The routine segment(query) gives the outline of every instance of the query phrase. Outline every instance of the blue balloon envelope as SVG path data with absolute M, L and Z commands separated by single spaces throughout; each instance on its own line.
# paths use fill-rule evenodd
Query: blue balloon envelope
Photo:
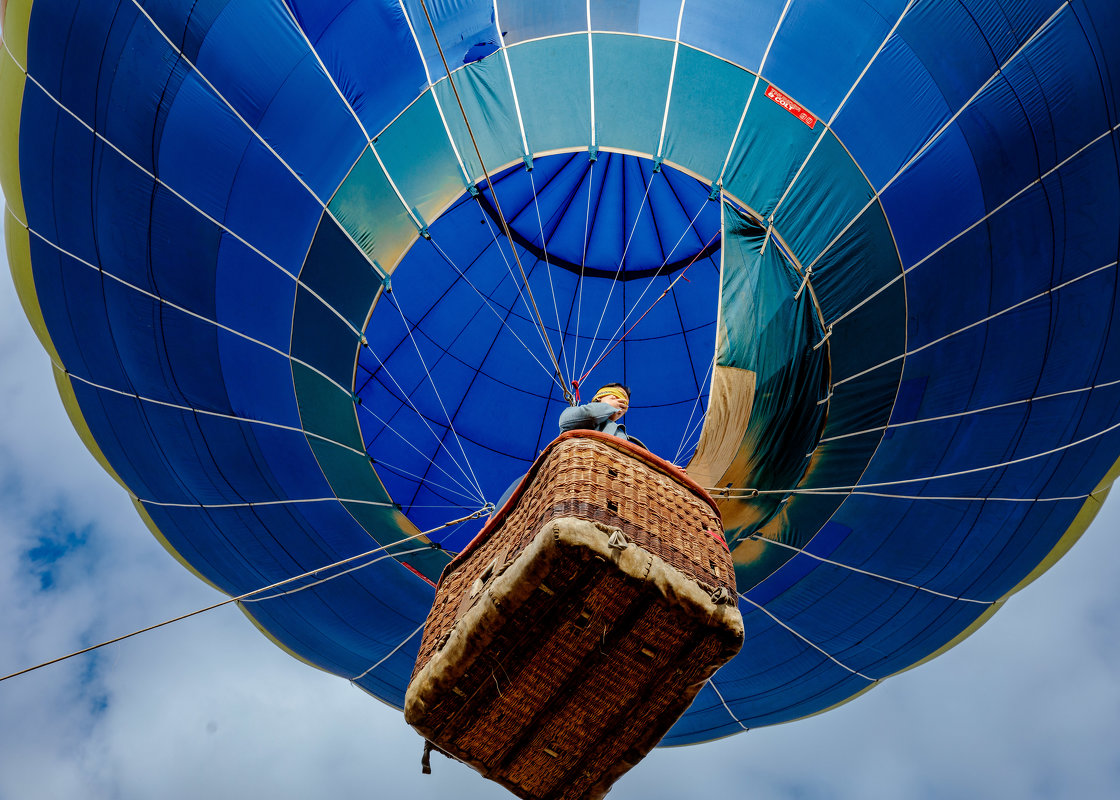
M 616 380 L 633 388 L 627 428 L 706 484 L 720 502 L 734 556 L 747 637 L 742 653 L 707 685 L 664 743 L 698 742 L 817 713 L 953 646 L 1071 546 L 1103 502 L 1120 454 L 1120 333 L 1112 328 L 1120 222 L 1119 156 L 1120 7 L 1110 0 L 984 2 L 643 0 L 615 2 L 276 0 L 99 4 L 12 0 L 5 5 L 0 152 L 9 258 L 24 307 L 51 358 L 74 425 L 164 546 L 200 577 L 233 597 L 363 554 L 369 555 L 242 601 L 240 607 L 279 647 L 400 707 L 437 577 L 495 502 L 557 433 L 556 418 L 577 393 Z

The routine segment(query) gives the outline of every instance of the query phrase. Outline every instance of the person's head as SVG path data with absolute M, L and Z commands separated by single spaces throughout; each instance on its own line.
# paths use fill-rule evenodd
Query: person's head
M 620 383 L 608 383 L 597 390 L 593 398 L 594 402 L 604 402 L 618 409 L 618 414 L 612 415 L 611 420 L 617 420 L 628 410 L 630 399 L 630 388 Z

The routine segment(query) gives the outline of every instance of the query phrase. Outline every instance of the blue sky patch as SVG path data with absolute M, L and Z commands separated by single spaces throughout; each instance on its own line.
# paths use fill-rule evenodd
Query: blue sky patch
M 57 568 L 64 559 L 87 546 L 92 526 L 87 525 L 76 529 L 68 523 L 67 514 L 59 509 L 42 515 L 36 521 L 36 528 L 40 531 L 35 545 L 26 551 L 25 556 L 30 571 L 39 581 L 39 587 L 43 592 L 55 588 L 57 577 Z

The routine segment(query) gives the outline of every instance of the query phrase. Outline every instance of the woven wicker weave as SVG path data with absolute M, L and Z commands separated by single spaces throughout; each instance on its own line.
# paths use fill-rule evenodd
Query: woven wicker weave
M 444 572 L 426 625 L 417 663 L 406 697 L 406 720 L 438 747 L 526 798 L 557 800 L 602 796 L 616 779 L 645 755 L 683 712 L 710 675 L 737 652 L 742 642 L 742 623 L 735 601 L 734 573 L 715 508 L 705 494 L 673 466 L 617 438 L 582 432 L 562 436 L 543 453 L 510 501 Z

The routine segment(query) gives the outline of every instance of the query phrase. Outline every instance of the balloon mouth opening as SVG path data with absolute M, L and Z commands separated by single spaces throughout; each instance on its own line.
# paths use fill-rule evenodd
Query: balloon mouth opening
M 477 201 L 497 237 L 507 236 L 520 249 L 552 268 L 560 268 L 585 277 L 627 281 L 674 274 L 697 260 L 718 254 L 721 244 L 719 203 L 714 201 L 709 185 L 669 165 L 628 153 L 600 151 L 592 157 L 586 150 L 538 157 L 530 163 L 516 163 L 491 176 L 493 188 L 484 180 L 479 182 Z

